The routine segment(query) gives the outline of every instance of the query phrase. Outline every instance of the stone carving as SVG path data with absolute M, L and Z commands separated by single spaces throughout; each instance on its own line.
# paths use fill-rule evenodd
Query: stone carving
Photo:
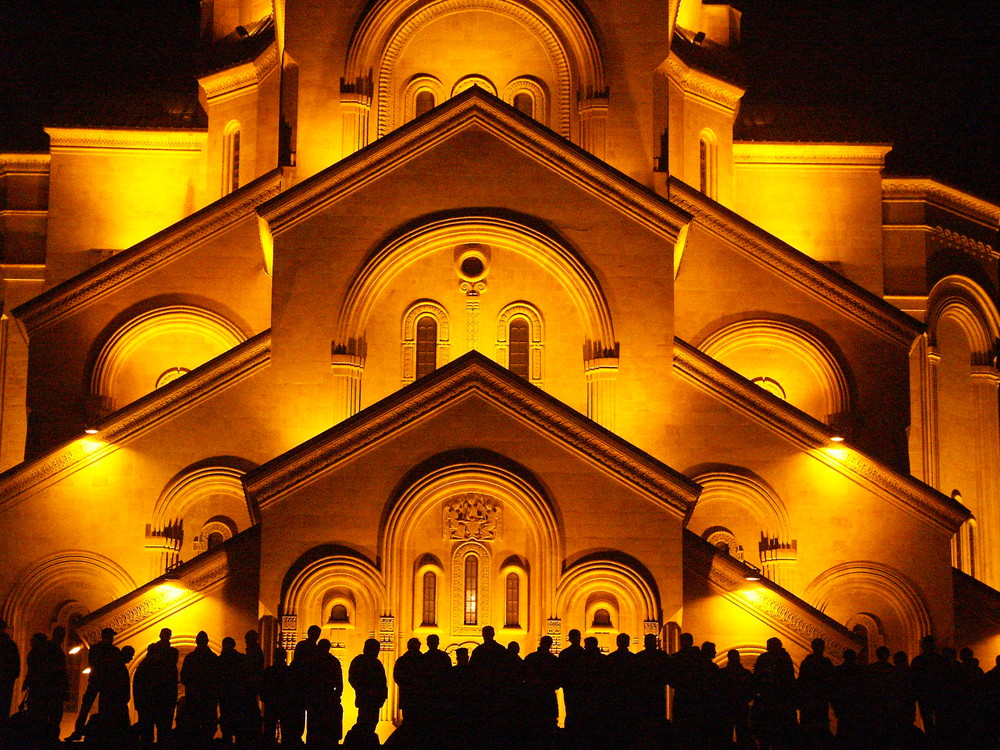
M 931 241 L 937 246 L 942 247 L 955 248 L 977 259 L 987 261 L 996 260 L 1000 255 L 991 245 L 974 239 L 965 235 L 936 225 L 932 230 Z
M 297 629 L 297 615 L 284 615 L 281 620 L 280 645 L 290 652 L 294 650 L 298 636 Z
M 552 652 L 558 654 L 561 649 L 561 644 L 562 640 L 561 635 L 561 619 L 557 618 L 551 618 L 547 620 L 546 636 L 547 635 L 552 638 Z
M 446 539 L 465 541 L 468 540 L 493 541 L 500 537 L 502 521 L 502 513 L 500 504 L 488 496 L 475 493 L 469 493 L 452 499 L 445 503 L 443 512 L 444 522 L 444 534 Z
M 388 616 L 381 616 L 379 619 L 379 631 L 377 637 L 380 643 L 380 650 L 384 652 L 391 652 L 395 649 L 394 640 L 394 634 L 395 628 L 394 617 L 390 615 Z

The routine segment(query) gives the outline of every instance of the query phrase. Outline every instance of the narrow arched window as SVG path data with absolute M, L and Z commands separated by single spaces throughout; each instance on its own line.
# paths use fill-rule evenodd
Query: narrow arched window
M 608 609 L 600 608 L 594 611 L 592 626 L 594 628 L 611 628 L 612 624 L 611 615 Z
M 714 133 L 707 129 L 702 132 L 699 141 L 699 188 L 704 195 L 715 199 L 717 191 L 717 143 Z
M 331 609 L 331 613 L 328 622 L 333 624 L 342 623 L 349 623 L 349 614 L 346 606 L 342 604 L 336 604 Z
M 509 369 L 515 374 L 525 379 L 529 379 L 530 343 L 529 321 L 523 317 L 516 317 L 511 320 L 509 327 Z
M 222 544 L 225 540 L 224 536 L 221 532 L 215 531 L 209 534 L 207 538 L 207 548 L 210 550 Z
M 513 103 L 514 107 L 523 113 L 530 117 L 534 117 L 534 104 L 532 96 L 526 92 L 519 92 L 514 96 Z
M 422 626 L 436 626 L 437 622 L 436 617 L 436 605 L 437 583 L 435 572 L 428 571 L 423 574 L 423 601 Z
M 976 577 L 976 562 L 975 551 L 976 543 L 975 536 L 976 530 L 974 521 L 967 521 L 968 531 L 968 572 L 972 577 Z
M 506 576 L 506 597 L 505 620 L 505 627 L 512 628 L 519 627 L 519 597 L 520 593 L 519 578 L 516 573 L 512 572 Z
M 464 572 L 464 625 L 478 625 L 478 582 L 479 574 L 478 557 L 470 553 L 465 559 Z
M 223 136 L 223 167 L 222 194 L 226 195 L 238 189 L 240 184 L 240 124 L 234 121 L 228 125 Z
M 436 104 L 434 94 L 430 91 L 425 89 L 418 92 L 415 99 L 415 104 L 414 111 L 415 117 L 419 117 L 434 108 Z
M 432 316 L 426 315 L 417 320 L 416 335 L 416 377 L 419 378 L 432 372 L 436 369 L 436 363 L 438 328 L 437 321 Z

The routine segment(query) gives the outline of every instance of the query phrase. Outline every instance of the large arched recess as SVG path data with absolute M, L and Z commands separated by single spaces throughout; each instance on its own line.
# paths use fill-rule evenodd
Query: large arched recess
M 372 77 L 377 110 L 372 127 L 377 137 L 387 133 L 392 119 L 390 108 L 396 60 L 414 34 L 436 18 L 466 10 L 486 10 L 513 19 L 530 30 L 546 48 L 557 77 L 555 112 L 555 129 L 566 137 L 570 136 L 571 108 L 579 93 L 584 97 L 605 91 L 604 71 L 598 42 L 589 22 L 571 0 L 542 0 L 530 3 L 506 0 L 377 0 L 355 29 L 348 51 L 345 69 L 345 81 L 352 82 Z
M 950 318 L 959 324 L 968 340 L 971 351 L 973 365 L 987 365 L 993 363 L 997 343 L 1000 339 L 1000 315 L 988 294 L 978 283 L 964 276 L 952 275 L 943 278 L 935 285 L 928 297 L 928 306 L 926 318 L 930 345 L 937 347 L 937 330 L 942 320 Z
M 368 320 L 380 295 L 399 272 L 426 257 L 444 249 L 469 244 L 482 244 L 506 250 L 529 258 L 557 279 L 569 295 L 579 313 L 584 335 L 584 354 L 586 358 L 605 356 L 617 348 L 610 307 L 594 273 L 566 244 L 524 223 L 501 217 L 474 215 L 432 220 L 389 241 L 373 254 L 353 279 L 345 296 L 338 322 L 338 343 L 353 353 L 361 353 Z

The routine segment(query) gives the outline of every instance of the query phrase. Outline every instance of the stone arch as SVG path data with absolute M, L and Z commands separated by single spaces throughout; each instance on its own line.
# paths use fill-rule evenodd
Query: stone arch
M 287 582 L 282 596 L 281 613 L 286 618 L 290 616 L 297 618 L 298 638 L 310 624 L 320 623 L 319 616 L 323 608 L 325 592 L 333 588 L 347 588 L 355 596 L 355 607 L 377 617 L 388 611 L 385 584 L 381 573 L 370 561 L 344 550 L 331 550 L 322 555 L 306 555 L 293 569 L 294 573 Z M 364 630 L 378 630 L 374 621 L 371 627 Z
M 491 11 L 511 18 L 530 30 L 546 48 L 557 77 L 557 130 L 566 137 L 570 137 L 570 118 L 574 87 L 586 97 L 605 91 L 603 63 L 596 38 L 586 18 L 570 0 L 547 0 L 531 5 L 511 0 L 429 0 L 416 4 L 408 0 L 378 0 L 355 29 L 349 46 L 345 69 L 345 81 L 358 81 L 373 77 L 372 84 L 377 101 L 376 135 L 380 137 L 389 131 L 391 118 L 390 102 L 396 62 L 407 43 L 419 29 L 439 17 L 462 10 L 474 9 Z
M 530 334 L 529 343 L 529 381 L 538 387 L 542 387 L 543 381 L 543 365 L 544 325 L 541 313 L 531 303 L 520 301 L 506 305 L 498 314 L 497 325 L 497 362 L 504 367 L 509 367 L 509 327 L 512 320 L 518 317 L 524 318 L 528 321 Z
M 873 614 L 884 620 L 887 614 L 892 615 L 903 629 L 902 633 L 886 633 L 888 639 L 894 648 L 903 648 L 910 653 L 918 653 L 920 638 L 933 632 L 931 616 L 918 587 L 906 576 L 891 566 L 871 561 L 854 561 L 837 565 L 820 574 L 807 586 L 803 598 L 825 614 L 837 597 L 857 597 L 855 607 L 849 604 L 841 605 L 854 609 L 845 619 L 864 612 L 870 618 Z
M 221 315 L 204 308 L 188 305 L 168 305 L 139 314 L 117 329 L 102 346 L 95 359 L 90 378 L 90 393 L 98 405 L 99 416 L 103 416 L 152 391 L 163 371 L 182 364 L 188 369 L 193 369 L 246 340 L 246 335 L 239 327 Z M 191 355 L 183 362 L 172 361 L 160 363 L 159 372 L 153 374 L 147 387 L 126 387 L 122 380 L 124 370 L 137 351 L 157 340 L 171 337 L 190 338 L 191 342 L 203 341 L 208 345 L 201 347 L 203 356 Z
M 598 559 L 592 557 L 569 568 L 559 582 L 556 594 L 556 610 L 565 618 L 568 614 L 582 610 L 589 613 L 587 605 L 594 606 L 593 594 L 613 596 L 618 609 L 619 622 L 614 628 L 621 632 L 629 632 L 633 637 L 640 636 L 647 630 L 647 623 L 660 623 L 660 606 L 657 592 L 643 573 L 634 566 L 606 556 Z M 564 626 L 579 627 L 576 623 L 564 620 Z M 580 630 L 585 630 L 589 623 L 584 622 Z M 626 610 L 630 616 L 624 616 Z
M 422 317 L 429 316 L 435 319 L 437 327 L 436 367 L 441 367 L 449 361 L 450 343 L 450 334 L 449 315 L 445 307 L 435 301 L 424 299 L 413 303 L 404 314 L 402 322 L 402 381 L 404 385 L 414 382 L 416 375 L 417 323 Z
M 759 372 L 747 372 L 743 368 L 730 364 L 740 353 L 752 348 L 765 348 L 793 358 L 804 367 L 809 379 L 818 389 L 819 403 L 815 409 L 803 408 L 804 404 L 797 404 L 795 398 L 789 399 L 793 404 L 828 424 L 836 424 L 844 421 L 852 406 L 851 390 L 846 367 L 825 341 L 802 326 L 787 321 L 757 318 L 737 321 L 721 328 L 704 339 L 699 348 L 707 355 L 736 370 L 749 379 L 771 373 Z M 795 393 L 789 382 L 779 383 L 786 393 Z M 799 383 L 802 392 L 809 392 L 807 385 Z
M 436 466 L 407 481 L 387 510 L 382 522 L 379 547 L 390 595 L 404 613 L 410 611 L 412 568 L 409 546 L 410 535 L 417 524 L 450 498 L 460 495 L 473 493 L 495 498 L 501 507 L 501 522 L 506 529 L 514 520 L 523 529 L 533 557 L 530 561 L 531 577 L 530 587 L 531 603 L 526 609 L 538 624 L 553 611 L 553 599 L 561 556 L 562 540 L 559 526 L 551 505 L 536 483 L 518 467 L 505 467 L 489 462 L 487 456 L 477 456 L 472 460 L 463 460 L 463 456 L 449 454 L 431 462 Z M 440 535 L 444 529 L 444 518 L 437 520 Z M 448 570 L 456 561 L 454 557 L 444 564 Z M 479 573 L 485 581 L 490 572 L 484 570 Z M 465 540 L 453 537 L 457 548 Z
M 540 123 L 547 126 L 549 122 L 549 97 L 544 83 L 525 76 L 514 79 L 507 84 L 502 93 L 502 99 L 511 106 L 515 106 L 515 98 L 518 94 L 525 93 L 531 97 L 533 106 L 532 117 Z
M 586 339 L 586 358 L 601 357 L 617 349 L 609 305 L 594 273 L 575 253 L 562 243 L 528 226 L 508 219 L 486 216 L 467 216 L 441 219 L 412 230 L 388 242 L 372 256 L 353 279 L 345 296 L 337 327 L 339 342 L 355 353 L 362 349 L 367 322 L 381 293 L 401 270 L 442 249 L 462 245 L 483 244 L 496 247 L 528 257 L 554 276 L 566 290 L 578 310 Z
M 403 122 L 409 122 L 416 117 L 416 101 L 418 94 L 422 91 L 429 91 L 434 97 L 435 107 L 445 100 L 445 93 L 442 83 L 433 75 L 417 75 L 410 78 L 404 91 L 403 98 L 404 105 Z
M 84 550 L 73 549 L 55 552 L 29 565 L 16 576 L 16 582 L 6 597 L 1 611 L 3 619 L 12 625 L 14 639 L 22 644 L 26 643 L 30 632 L 39 627 L 38 623 L 43 620 L 47 623 L 56 607 L 69 600 L 81 601 L 92 611 L 134 590 L 137 585 L 130 574 L 113 560 L 102 555 Z
M 963 276 L 951 275 L 941 279 L 929 293 L 926 318 L 930 345 L 937 346 L 937 332 L 941 321 L 950 318 L 957 323 L 965 334 L 972 350 L 972 365 L 992 365 L 997 341 L 1000 340 L 1000 314 L 984 289 L 974 281 Z

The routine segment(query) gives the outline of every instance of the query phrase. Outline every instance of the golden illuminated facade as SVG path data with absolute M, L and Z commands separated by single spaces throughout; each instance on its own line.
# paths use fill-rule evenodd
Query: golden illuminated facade
M 540 636 L 579 628 L 610 647 L 617 633 L 658 633 L 669 647 L 682 629 L 753 657 L 777 634 L 798 660 L 819 635 L 832 653 L 884 644 L 913 653 L 923 634 L 993 652 L 1000 648 L 1000 434 L 996 368 L 998 207 L 927 179 L 884 179 L 885 144 L 759 141 L 739 135 L 741 84 L 730 71 L 740 14 L 728 6 L 654 1 L 391 0 L 326 2 L 219 0 L 203 5 L 205 33 L 228 51 L 224 64 L 199 78 L 205 128 L 49 127 L 49 153 L 0 155 L 3 274 L 0 612 L 24 650 L 29 635 L 64 622 L 89 643 L 105 625 L 141 650 L 167 624 L 183 652 L 204 628 L 215 645 L 252 627 L 289 645 L 317 622 L 344 663 L 374 634 L 390 664 L 410 637 L 439 633 L 444 647 L 474 641 L 485 623 L 531 651 Z

